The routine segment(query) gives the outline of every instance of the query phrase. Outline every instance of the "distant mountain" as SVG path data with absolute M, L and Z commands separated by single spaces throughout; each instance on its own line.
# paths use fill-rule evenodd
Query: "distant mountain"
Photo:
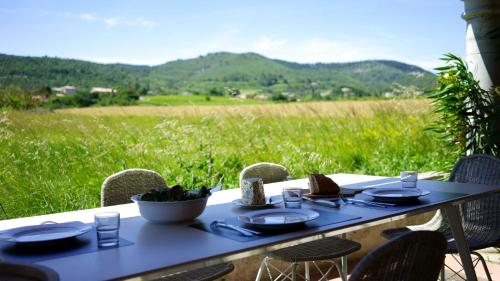
M 358 96 L 371 95 L 377 96 L 389 92 L 396 92 L 404 90 L 427 91 L 432 87 L 435 80 L 435 75 L 417 66 L 389 60 L 376 60 L 345 63 L 328 63 L 302 64 L 272 59 L 253 53 L 240 54 L 221 52 L 190 59 L 172 61 L 158 66 L 142 66 L 122 64 L 101 64 L 77 60 L 46 57 L 26 57 L 0 54 L 0 87 L 14 84 L 33 89 L 49 86 L 73 85 L 81 89 L 88 89 L 92 87 L 121 87 L 138 84 L 157 93 L 178 93 L 187 91 L 205 93 L 213 89 L 236 89 L 243 91 L 270 93 L 292 92 L 301 95 L 322 95 L 326 93 L 340 93 L 348 91 Z

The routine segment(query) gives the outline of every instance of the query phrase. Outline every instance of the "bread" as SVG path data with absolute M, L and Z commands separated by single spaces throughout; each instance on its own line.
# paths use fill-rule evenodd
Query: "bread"
M 242 178 L 242 184 L 241 188 L 242 196 L 241 200 L 242 204 L 247 205 L 265 205 L 266 201 L 263 186 L 263 182 L 261 178 Z
M 331 179 L 322 174 L 312 174 L 310 175 L 309 176 L 309 183 L 310 193 L 316 195 L 338 195 L 340 191 L 340 186 Z

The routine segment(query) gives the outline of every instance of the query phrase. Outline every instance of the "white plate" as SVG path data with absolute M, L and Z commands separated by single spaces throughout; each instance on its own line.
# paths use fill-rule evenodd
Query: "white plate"
M 375 201 L 388 202 L 393 203 L 397 203 L 411 201 L 423 196 L 430 194 L 430 191 L 418 189 L 419 188 L 376 188 L 372 189 L 364 190 L 362 193 L 373 197 Z
M 244 223 L 261 227 L 286 227 L 310 221 L 319 218 L 319 213 L 315 211 L 304 209 L 273 209 L 269 210 L 255 211 L 249 213 L 245 215 L 239 215 L 238 220 Z
M 54 241 L 74 237 L 81 235 L 91 230 L 92 226 L 79 222 L 69 222 L 67 223 L 56 223 L 36 225 L 27 226 L 6 230 L 0 232 L 0 240 L 17 243 L 32 243 Z
M 246 205 L 242 203 L 241 199 L 237 199 L 232 201 L 233 204 L 240 207 L 250 209 L 255 209 L 270 208 L 275 206 L 283 202 L 283 200 L 281 196 L 273 196 L 269 197 L 266 197 L 266 204 L 262 205 Z

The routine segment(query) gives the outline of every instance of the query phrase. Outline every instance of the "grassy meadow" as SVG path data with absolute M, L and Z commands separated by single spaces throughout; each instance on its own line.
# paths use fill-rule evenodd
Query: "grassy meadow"
M 254 104 L 258 104 L 269 103 L 268 101 L 264 101 L 252 99 L 247 99 L 231 98 L 223 96 L 215 96 L 193 95 L 160 95 L 156 96 L 146 96 L 138 102 L 141 105 L 172 106 L 187 105 L 235 105 Z
M 185 186 L 213 185 L 222 179 L 226 188 L 237 187 L 238 174 L 244 166 L 260 161 L 281 163 L 289 168 L 294 178 L 305 177 L 310 172 L 333 173 L 355 173 L 393 176 L 406 169 L 416 169 L 420 171 L 443 170 L 450 154 L 445 144 L 438 140 L 434 134 L 423 129 L 434 119 L 428 100 L 412 100 L 302 103 L 253 105 L 197 106 L 143 106 L 70 109 L 47 113 L 0 111 L 0 200 L 10 218 L 95 207 L 99 206 L 100 186 L 107 176 L 124 169 L 137 167 L 155 170 L 165 177 L 169 186 L 178 183 Z

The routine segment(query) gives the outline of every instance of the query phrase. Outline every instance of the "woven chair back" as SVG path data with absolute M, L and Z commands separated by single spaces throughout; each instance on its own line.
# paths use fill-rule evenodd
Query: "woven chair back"
M 455 182 L 496 185 L 500 186 L 500 159 L 493 156 L 481 154 L 462 157 L 455 165 L 450 175 L 449 180 Z M 489 233 L 493 232 L 500 233 L 500 193 L 487 196 L 476 200 L 470 201 L 460 205 L 463 223 L 466 232 L 471 228 L 475 228 L 475 233 Z
M 101 207 L 129 203 L 131 202 L 130 197 L 136 194 L 142 193 L 154 188 L 166 188 L 167 186 L 162 176 L 154 171 L 143 169 L 128 169 L 112 175 L 105 179 L 101 188 Z
M 35 265 L 23 264 L 7 262 L 2 262 L 0 265 L 0 280 L 9 281 L 56 281 L 60 280 L 58 274 L 53 270 L 47 267 L 39 265 Z
M 424 280 L 428 281 L 437 280 L 439 273 L 444 262 L 445 254 L 447 243 L 445 238 L 441 233 L 432 231 L 415 231 L 404 234 L 393 239 L 371 252 L 360 261 L 353 270 L 349 281 L 366 281 L 370 280 L 399 281 L 419 281 Z
M 259 162 L 261 163 L 256 163 L 246 167 L 241 171 L 239 178 L 240 186 L 242 179 L 247 178 L 262 178 L 264 184 L 269 183 L 284 181 L 292 179 L 288 171 L 284 166 L 277 164 L 266 162 Z

